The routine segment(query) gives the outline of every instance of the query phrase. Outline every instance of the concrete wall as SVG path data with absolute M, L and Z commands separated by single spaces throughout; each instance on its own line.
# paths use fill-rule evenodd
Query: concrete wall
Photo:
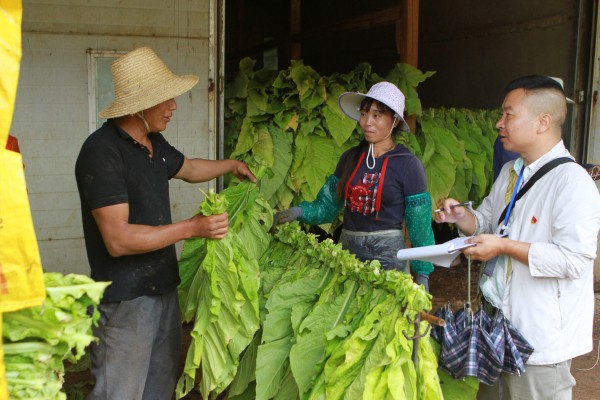
M 215 158 L 215 131 L 209 131 L 214 111 L 214 101 L 210 99 L 208 90 L 210 33 L 209 28 L 209 0 L 194 1 L 182 0 L 75 1 L 57 0 L 37 1 L 23 0 L 23 54 L 11 133 L 18 138 L 25 165 L 25 172 L 33 219 L 44 269 L 48 271 L 89 273 L 82 232 L 79 200 L 74 175 L 74 164 L 81 145 L 89 133 L 87 49 L 127 51 L 140 46 L 151 46 L 175 72 L 181 74 L 193 73 L 200 76 L 199 84 L 190 92 L 177 98 L 178 108 L 165 133 L 167 140 L 189 157 Z M 187 218 L 197 211 L 201 196 L 197 186 L 177 181 L 171 181 L 173 220 Z

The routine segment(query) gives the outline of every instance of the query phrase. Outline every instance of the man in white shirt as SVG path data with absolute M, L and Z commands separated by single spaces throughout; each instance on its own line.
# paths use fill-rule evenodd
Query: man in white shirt
M 566 117 L 566 98 L 562 86 L 549 76 L 523 76 L 509 83 L 502 107 L 503 115 L 496 125 L 504 149 L 518 153 L 520 157 L 505 164 L 490 193 L 476 210 L 450 206 L 460 201 L 446 198 L 441 211 L 436 216 L 436 222 L 456 223 L 463 235 L 477 235 L 469 240 L 477 245 L 463 250 L 475 260 L 494 261 L 495 268 L 488 266 L 480 281 L 481 290 L 487 302 L 503 311 L 505 315 L 535 349 L 526 364 L 526 372 L 521 376 L 502 373 L 502 380 L 512 399 L 571 399 L 575 380 L 570 372 L 571 360 L 592 350 L 594 297 L 593 290 L 593 261 L 596 255 L 597 237 L 600 226 L 600 197 L 593 181 L 582 167 L 572 161 L 559 165 L 543 175 L 519 201 L 509 201 L 543 165 L 559 157 L 573 158 L 565 147 L 561 138 L 561 129 Z M 498 398 L 497 394 L 488 397 L 482 384 L 477 399 Z M 509 185 L 512 176 L 516 182 L 514 191 Z M 508 216 L 500 219 L 506 207 Z

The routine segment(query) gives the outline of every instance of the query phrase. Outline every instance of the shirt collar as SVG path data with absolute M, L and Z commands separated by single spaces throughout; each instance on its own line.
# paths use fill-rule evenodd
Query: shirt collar
M 567 150 L 564 145 L 564 143 L 561 139 L 551 150 L 526 167 L 524 168 L 522 183 L 528 180 L 528 178 L 532 175 L 544 165 L 548 162 L 555 158 L 567 156 L 572 158 Z M 522 157 L 518 157 L 513 166 L 514 170 L 518 174 L 524 165 L 524 161 Z

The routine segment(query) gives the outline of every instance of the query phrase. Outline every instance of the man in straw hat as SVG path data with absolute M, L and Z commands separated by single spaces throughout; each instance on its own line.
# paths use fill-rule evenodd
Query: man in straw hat
M 110 281 L 99 308 L 101 318 L 93 333 L 100 340 L 91 350 L 92 370 L 96 383 L 88 399 L 170 399 L 174 391 L 182 338 L 181 321 L 176 288 L 180 281 L 174 243 L 191 237 L 222 239 L 228 232 L 228 214 L 210 216 L 196 215 L 189 219 L 172 224 L 171 218 L 168 180 L 174 177 L 191 183 L 204 182 L 231 172 L 239 179 L 257 180 L 245 164 L 236 160 L 189 159 L 168 143 L 161 133 L 170 121 L 177 106 L 174 98 L 190 90 L 198 81 L 198 77 L 190 75 L 182 76 L 174 75 L 151 48 L 143 47 L 134 50 L 114 61 L 111 67 L 115 86 L 115 100 L 98 115 L 109 120 L 83 143 L 75 170 L 80 197 L 85 240 L 92 278 L 99 281 Z
M 459 202 L 454 199 L 445 199 L 442 212 L 436 215 L 436 222 L 455 223 L 465 235 L 477 235 L 468 242 L 476 244 L 462 251 L 474 259 L 486 261 L 479 285 L 488 308 L 501 310 L 534 349 L 526 364 L 526 372 L 521 375 L 502 373 L 506 398 L 540 400 L 545 399 L 570 400 L 575 380 L 570 372 L 572 359 L 593 350 L 592 333 L 594 312 L 593 267 L 600 224 L 600 198 L 597 188 L 586 170 L 577 164 L 564 145 L 561 135 L 567 112 L 567 99 L 561 84 L 551 77 L 534 75 L 518 78 L 507 85 L 502 106 L 503 113 L 496 125 L 500 139 L 505 149 L 519 153 L 518 158 L 505 164 L 487 196 L 476 210 L 451 206 Z M 477 399 L 497 399 L 499 393 L 481 384 Z

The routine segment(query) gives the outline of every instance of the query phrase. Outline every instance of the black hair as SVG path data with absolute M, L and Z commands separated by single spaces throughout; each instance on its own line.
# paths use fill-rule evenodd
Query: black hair
M 561 84 L 551 77 L 539 75 L 527 75 L 515 79 L 509 83 L 505 88 L 505 93 L 509 92 L 516 89 L 532 90 L 549 89 L 559 90 L 566 97 L 564 90 Z
M 508 84 L 505 88 L 505 94 L 508 94 L 511 90 L 522 89 L 528 92 L 535 92 L 545 90 L 551 90 L 562 94 L 566 107 L 566 95 L 563 86 L 556 80 L 548 76 L 534 75 L 527 75 L 515 79 Z M 562 120 L 558 120 L 562 130 L 564 130 L 566 118 L 562 115 Z
M 378 111 L 384 113 L 389 114 L 393 116 L 396 113 L 393 109 L 382 102 L 369 97 L 366 97 L 361 101 L 359 109 L 362 111 L 369 111 L 373 103 L 375 103 Z

